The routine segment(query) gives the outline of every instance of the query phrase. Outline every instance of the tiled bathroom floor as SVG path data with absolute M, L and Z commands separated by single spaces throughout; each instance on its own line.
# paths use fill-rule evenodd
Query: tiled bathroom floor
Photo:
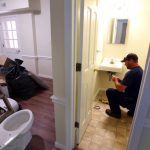
M 132 119 L 131 117 L 127 116 L 127 111 L 126 109 L 122 109 L 122 117 L 121 119 L 117 119 L 110 117 L 106 114 L 105 113 L 106 108 L 109 108 L 109 106 L 110 105 L 99 102 L 94 102 L 94 106 L 100 106 L 100 109 L 97 109 L 93 108 L 92 117 L 92 119 L 85 133 L 81 142 L 76 150 L 126 150 L 126 147 L 129 135 Z

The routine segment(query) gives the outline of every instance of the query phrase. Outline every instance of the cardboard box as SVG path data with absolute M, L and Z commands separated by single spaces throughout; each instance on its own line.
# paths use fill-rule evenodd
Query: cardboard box
M 5 76 L 0 75 L 0 85 L 6 85 L 6 83 Z
M 1 93 L 5 94 L 5 96 L 9 97 L 9 93 L 7 85 L 5 78 L 5 76 L 0 76 L 0 93 L 3 92 Z
M 0 66 L 7 67 L 11 64 L 14 64 L 14 61 L 9 58 L 5 56 L 1 55 L 0 58 Z

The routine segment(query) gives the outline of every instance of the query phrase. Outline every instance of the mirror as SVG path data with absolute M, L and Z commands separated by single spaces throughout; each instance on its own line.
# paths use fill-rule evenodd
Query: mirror
M 110 43 L 115 44 L 125 44 L 126 32 L 128 21 L 128 19 L 112 19 L 111 23 L 111 27 L 110 31 L 111 29 L 110 33 L 111 31 L 110 38 Z

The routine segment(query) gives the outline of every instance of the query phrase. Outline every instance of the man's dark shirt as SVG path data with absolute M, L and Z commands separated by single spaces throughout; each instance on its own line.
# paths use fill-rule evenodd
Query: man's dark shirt
M 136 102 L 138 95 L 139 91 L 142 78 L 143 71 L 141 67 L 139 66 L 132 68 L 131 70 L 126 73 L 124 79 L 120 82 L 124 85 L 128 87 L 125 89 L 125 96 L 131 98 L 135 99 Z

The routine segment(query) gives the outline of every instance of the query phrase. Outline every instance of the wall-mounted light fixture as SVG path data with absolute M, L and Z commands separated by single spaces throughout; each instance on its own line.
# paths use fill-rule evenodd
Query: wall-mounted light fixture
M 128 16 L 128 8 L 126 3 L 125 0 L 115 0 L 114 4 L 113 5 L 114 17 L 119 18 L 127 18 Z

